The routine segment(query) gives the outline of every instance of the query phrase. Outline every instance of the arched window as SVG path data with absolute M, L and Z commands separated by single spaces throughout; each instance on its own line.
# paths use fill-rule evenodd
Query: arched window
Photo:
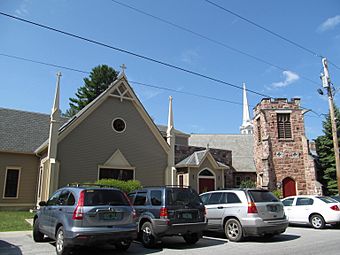
M 212 172 L 207 169 L 202 170 L 199 174 L 199 176 L 209 176 L 213 177 L 214 175 Z

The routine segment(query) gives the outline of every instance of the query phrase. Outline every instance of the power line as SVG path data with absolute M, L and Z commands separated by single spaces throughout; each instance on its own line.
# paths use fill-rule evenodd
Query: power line
M 127 50 L 117 47 L 104 43 L 78 35 L 41 24 L 25 19 L 5 13 L 0 11 L 0 15 L 1 15 L 26 23 L 42 28 L 78 39 L 97 45 L 101 46 L 123 53 L 158 64 L 174 69 L 193 75 L 213 81 L 217 83 L 221 84 L 242 90 L 243 90 L 243 87 L 224 81 L 220 79 L 214 78 L 210 76 L 177 66 L 160 60 L 143 55 Z M 271 97 L 256 91 L 249 89 L 245 89 L 249 92 L 260 96 L 267 97 Z
M 203 0 L 206 2 L 220 9 L 249 23 L 279 38 L 301 49 L 315 57 L 323 58 L 323 56 L 310 49 L 279 34 L 261 25 L 260 25 L 253 21 L 249 19 L 244 17 L 239 14 L 218 4 L 212 1 L 208 0 Z M 330 63 L 336 68 L 340 70 L 340 67 L 333 63 L 329 61 L 328 62 Z
M 169 91 L 173 92 L 197 97 L 222 102 L 238 105 L 244 105 L 241 103 L 229 100 L 213 97 L 199 94 L 190 92 L 183 91 L 155 85 L 147 84 L 142 82 L 134 81 L 128 81 L 131 83 L 142 86 L 147 87 L 153 88 L 161 90 Z M 90 74 L 90 72 L 74 68 L 66 67 L 67 66 L 58 65 L 41 61 L 31 59 L 12 55 L 1 53 L 0 52 L 0 56 L 3 56 L 14 59 L 28 62 L 47 66 L 56 67 L 70 71 L 77 72 L 77 73 Z M 300 108 L 308 110 L 312 112 L 318 116 L 306 115 L 304 116 L 315 117 L 319 117 L 319 118 L 324 114 L 319 114 L 313 110 L 302 107 Z M 248 106 L 252 107 L 256 107 L 253 105 L 248 105 Z
M 238 53 L 253 59 L 257 61 L 276 68 L 282 71 L 288 71 L 289 69 L 280 66 L 272 63 L 264 59 L 251 54 L 236 48 L 227 44 L 211 38 L 207 36 L 190 29 L 167 20 L 149 13 L 124 3 L 120 2 L 116 0 L 110 0 L 113 2 L 119 5 L 134 11 L 152 18 L 159 21 L 176 28 L 194 35 L 200 38 L 208 41 L 223 47 L 230 50 Z M 299 76 L 303 79 L 319 86 L 321 84 L 301 75 Z

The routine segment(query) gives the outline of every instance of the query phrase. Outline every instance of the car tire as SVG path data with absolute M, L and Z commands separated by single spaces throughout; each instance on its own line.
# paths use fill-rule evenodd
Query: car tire
M 152 224 L 150 222 L 146 222 L 142 225 L 141 230 L 141 241 L 144 247 L 147 248 L 152 248 L 155 246 L 156 240 L 156 239 L 153 232 Z
M 231 241 L 234 242 L 238 242 L 242 240 L 243 238 L 243 230 L 241 225 L 238 220 L 234 219 L 229 219 L 225 224 L 225 229 L 224 229 L 226 237 Z
M 38 218 L 34 221 L 33 228 L 33 240 L 36 242 L 42 242 L 44 239 L 44 234 L 40 232 L 39 227 L 39 220 Z
M 193 233 L 189 234 L 183 235 L 183 239 L 184 239 L 186 243 L 192 245 L 198 242 L 200 238 L 200 234 L 196 233 Z
M 121 241 L 115 244 L 116 249 L 119 251 L 126 251 L 130 246 L 132 241 L 130 240 L 124 240 L 122 241 Z
M 65 255 L 70 254 L 71 249 L 65 245 L 64 230 L 62 226 L 58 229 L 56 236 L 56 245 L 55 243 L 56 249 L 56 254 L 59 255 Z
M 324 218 L 320 215 L 319 214 L 315 214 L 311 216 L 310 221 L 310 222 L 313 227 L 313 228 L 318 229 L 323 229 L 325 226 L 325 222 Z

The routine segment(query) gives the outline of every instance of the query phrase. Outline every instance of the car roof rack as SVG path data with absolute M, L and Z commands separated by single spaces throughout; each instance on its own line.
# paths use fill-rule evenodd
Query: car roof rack
M 117 189 L 117 188 L 112 186 L 100 184 L 90 183 L 69 183 L 71 184 L 67 184 L 67 187 L 94 187 L 109 188 L 113 188 Z
M 159 188 L 170 187 L 185 188 L 191 188 L 190 186 L 182 185 L 158 185 L 156 186 L 142 186 L 144 187 L 141 189 L 147 188 Z

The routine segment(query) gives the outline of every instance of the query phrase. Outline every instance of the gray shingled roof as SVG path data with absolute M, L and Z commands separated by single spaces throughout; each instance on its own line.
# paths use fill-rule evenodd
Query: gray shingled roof
M 223 149 L 232 151 L 232 165 L 234 169 L 238 172 L 256 172 L 256 170 L 253 155 L 253 135 L 236 134 L 238 135 L 220 134 L 192 134 L 189 138 L 189 146 L 201 146 L 203 147 L 209 145 L 210 148 Z
M 33 153 L 36 148 L 38 147 L 48 138 L 50 117 L 48 114 L 37 113 L 18 110 L 2 108 L 0 108 L 0 151 L 12 152 L 27 153 Z M 67 120 L 63 118 L 62 121 L 64 122 Z
M 157 126 L 160 132 L 163 134 L 165 133 L 166 135 L 167 130 L 167 126 L 165 125 L 158 125 L 157 123 Z M 175 135 L 177 135 L 190 136 L 190 135 L 183 132 L 179 130 L 175 129 L 174 130 Z
M 178 163 L 177 162 L 176 167 L 195 166 L 199 166 L 207 153 L 210 151 L 206 149 L 207 150 L 197 151 L 193 153 L 189 156 Z M 221 167 L 230 168 L 224 164 L 220 162 L 216 161 L 217 165 L 220 167 Z

